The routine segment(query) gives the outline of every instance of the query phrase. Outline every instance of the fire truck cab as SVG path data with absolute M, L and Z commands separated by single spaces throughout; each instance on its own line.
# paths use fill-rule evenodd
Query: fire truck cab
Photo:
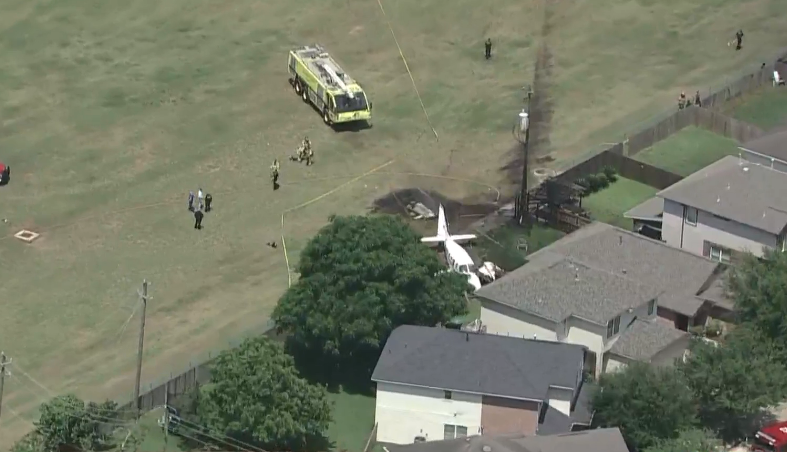
M 772 424 L 759 430 L 756 434 L 750 449 L 753 452 L 787 452 L 787 421 Z

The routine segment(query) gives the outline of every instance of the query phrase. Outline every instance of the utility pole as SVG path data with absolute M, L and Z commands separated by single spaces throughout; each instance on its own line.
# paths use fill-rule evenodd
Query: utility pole
M 137 364 L 136 377 L 134 393 L 134 405 L 136 408 L 136 418 L 139 419 L 141 409 L 139 400 L 140 392 L 141 376 L 143 352 L 144 334 L 145 327 L 146 309 L 148 298 L 148 282 L 143 280 L 142 292 L 140 294 L 142 306 L 140 321 Z
M 527 107 L 518 115 L 514 129 L 514 135 L 516 139 L 522 146 L 524 159 L 523 166 L 522 180 L 520 190 L 518 208 L 517 210 L 518 216 L 517 220 L 521 226 L 529 219 L 529 214 L 528 210 L 529 204 L 528 182 L 529 176 L 529 154 L 531 101 L 533 94 L 532 87 L 527 87 Z
M 0 415 L 2 411 L 2 402 L 4 386 L 4 381 L 6 374 L 6 366 L 11 364 L 11 360 L 6 358 L 5 352 L 0 352 Z

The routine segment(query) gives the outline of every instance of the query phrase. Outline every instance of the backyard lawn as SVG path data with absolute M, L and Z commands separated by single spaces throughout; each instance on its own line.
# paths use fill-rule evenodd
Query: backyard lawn
M 740 152 L 738 148 L 738 143 L 733 140 L 693 126 L 689 126 L 652 147 L 641 151 L 633 156 L 635 160 L 655 166 L 683 176 L 687 176 L 728 155 L 736 155 Z
M 373 394 L 350 393 L 340 389 L 339 393 L 329 392 L 328 397 L 333 404 L 333 420 L 328 431 L 328 437 L 335 452 L 345 450 L 355 452 L 362 452 L 374 425 L 375 411 L 375 398 Z
M 591 215 L 592 219 L 620 227 L 627 230 L 632 230 L 632 221 L 623 217 L 625 212 L 654 196 L 658 190 L 647 185 L 621 177 L 607 188 L 582 199 L 582 205 Z
M 478 233 L 478 238 L 471 247 L 481 261 L 490 261 L 507 271 L 511 271 L 525 264 L 526 256 L 556 241 L 565 235 L 563 232 L 538 224 L 532 226 L 529 230 L 524 228 L 506 224 L 496 228 L 486 233 Z
M 739 103 L 734 106 L 729 113 L 735 118 L 755 125 L 764 130 L 767 130 L 787 123 L 787 88 L 781 87 L 776 89 L 770 88 L 766 88 L 756 93 L 746 97 Z

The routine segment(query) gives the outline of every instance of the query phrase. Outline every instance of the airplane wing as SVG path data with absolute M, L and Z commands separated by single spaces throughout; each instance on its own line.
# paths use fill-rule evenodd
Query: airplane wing
M 441 243 L 445 241 L 445 239 L 441 237 L 423 237 L 422 239 L 421 237 L 421 242 L 429 245 L 433 245 Z
M 452 235 L 451 238 L 454 242 L 459 243 L 465 242 L 476 239 L 477 237 L 476 235 L 472 234 L 464 234 L 460 235 Z

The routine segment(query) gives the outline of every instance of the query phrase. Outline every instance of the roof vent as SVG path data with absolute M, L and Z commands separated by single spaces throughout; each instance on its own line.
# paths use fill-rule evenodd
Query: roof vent
M 491 452 L 492 450 L 491 446 L 485 445 L 482 447 L 482 451 L 485 452 Z
M 627 270 L 626 269 L 622 269 L 622 273 L 625 274 L 627 274 Z
M 575 273 L 575 281 L 579 281 L 579 277 L 578 273 Z
M 717 198 L 716 202 L 719 203 L 720 203 L 720 197 L 717 197 Z
M 749 170 L 749 168 L 747 167 L 743 167 L 743 171 L 746 172 L 750 171 Z
M 726 189 L 729 190 L 730 190 L 731 186 L 728 182 Z M 744 168 L 744 172 L 745 171 L 748 169 Z

